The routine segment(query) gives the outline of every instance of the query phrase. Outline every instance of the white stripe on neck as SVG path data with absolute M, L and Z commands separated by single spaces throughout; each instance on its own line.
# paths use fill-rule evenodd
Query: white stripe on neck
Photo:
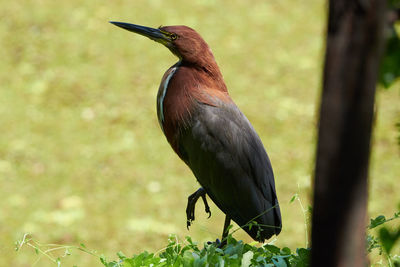
M 164 119 L 163 104 L 167 91 L 169 83 L 170 80 L 175 73 L 178 68 L 180 64 L 180 62 L 178 62 L 174 68 L 172 68 L 170 72 L 166 78 L 162 86 L 162 89 L 160 98 L 158 99 L 159 103 L 159 112 L 160 116 L 159 119 L 159 123 L 163 132 L 164 132 L 163 125 Z

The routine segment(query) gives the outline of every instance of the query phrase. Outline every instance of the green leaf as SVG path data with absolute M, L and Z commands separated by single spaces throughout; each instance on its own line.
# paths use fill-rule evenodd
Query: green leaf
M 394 215 L 395 219 L 396 218 L 400 217 L 400 210 L 398 213 L 397 211 Z M 399 130 L 400 128 L 400 122 L 399 124 Z
M 311 215 L 313 211 L 313 207 L 310 205 L 307 206 L 307 210 Z
M 281 249 L 281 254 L 286 255 L 290 255 L 291 253 L 291 252 L 290 248 L 286 247 L 285 247 Z
M 389 255 L 393 247 L 396 242 L 400 237 L 400 229 L 395 231 L 391 232 L 385 227 L 384 227 L 380 229 L 379 234 L 380 241 L 386 253 Z
M 304 266 L 308 266 L 310 261 L 311 253 L 311 249 L 299 248 L 296 251 L 299 256 L 300 260 Z
M 396 31 L 393 25 L 390 32 L 390 36 L 387 41 L 386 46 L 386 50 L 381 63 L 379 75 L 379 83 L 383 85 L 385 88 L 389 88 L 400 75 L 400 40 Z
M 375 219 L 371 219 L 370 222 L 370 224 L 368 228 L 371 229 L 372 229 L 386 222 L 386 220 L 385 216 L 381 215 L 379 217 L 378 215 Z
M 286 262 L 282 256 L 274 256 L 272 259 L 272 261 L 275 265 L 277 267 L 287 267 L 287 266 Z
M 370 252 L 374 249 L 377 248 L 381 249 L 379 250 L 379 254 L 381 254 L 382 250 L 382 248 L 377 239 L 377 238 L 372 235 L 367 235 L 367 251 Z
M 125 259 L 123 262 L 123 267 L 135 267 L 134 260 L 132 259 Z
M 265 246 L 263 247 L 269 251 L 274 254 L 278 254 L 280 253 L 280 249 L 277 247 L 276 246 L 267 244 L 268 245 L 263 245 Z
M 193 246 L 197 246 L 197 243 L 193 242 L 191 237 L 189 236 L 184 237 L 186 238 L 186 240 L 189 244 L 189 245 Z
M 298 196 L 297 192 L 295 195 L 293 195 L 289 202 L 289 203 L 293 203 L 298 197 Z
M 395 9 L 400 7 L 400 0 L 389 0 L 388 3 L 390 8 L 394 8 Z
M 114 261 L 107 263 L 106 267 L 107 266 L 108 267 L 120 267 L 121 265 L 115 261 Z
M 251 251 L 247 251 L 249 252 L 244 253 L 241 261 L 241 267 L 246 267 L 250 266 L 251 262 L 252 257 L 253 259 L 254 253 Z
M 104 255 L 101 255 L 100 258 L 101 263 L 106 266 L 107 266 L 107 264 L 106 259 Z
M 216 248 L 215 251 L 221 254 L 222 256 L 224 252 L 222 249 L 218 248 Z
M 126 259 L 127 258 L 122 251 L 118 251 L 120 252 L 117 252 L 117 256 L 122 260 Z

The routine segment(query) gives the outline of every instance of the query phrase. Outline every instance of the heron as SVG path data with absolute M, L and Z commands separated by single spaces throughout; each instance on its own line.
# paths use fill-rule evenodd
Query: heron
M 124 29 L 149 38 L 165 46 L 178 58 L 178 62 L 169 68 L 162 77 L 157 96 L 157 116 L 160 127 L 171 147 L 184 163 L 190 168 L 201 187 L 188 197 L 186 212 L 187 229 L 195 219 L 195 206 L 198 199 L 202 198 L 207 214 L 212 215 L 206 198 L 207 194 L 220 210 L 226 215 L 221 240 L 226 242 L 231 220 L 235 222 L 255 240 L 262 242 L 281 232 L 282 224 L 281 214 L 276 192 L 273 170 L 267 153 L 259 136 L 247 118 L 239 109 L 230 96 L 220 70 L 209 46 L 195 30 L 186 26 L 162 26 L 154 28 L 123 22 L 109 21 L 113 24 Z

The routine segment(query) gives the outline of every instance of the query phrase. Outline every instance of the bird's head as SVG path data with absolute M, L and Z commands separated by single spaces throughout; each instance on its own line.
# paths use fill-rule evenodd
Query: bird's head
M 145 36 L 164 45 L 181 60 L 187 63 L 195 65 L 202 68 L 207 68 L 215 64 L 215 60 L 210 48 L 200 35 L 196 31 L 189 27 L 185 26 L 161 26 L 158 28 L 153 28 L 127 23 L 110 21 L 110 23 L 132 32 Z

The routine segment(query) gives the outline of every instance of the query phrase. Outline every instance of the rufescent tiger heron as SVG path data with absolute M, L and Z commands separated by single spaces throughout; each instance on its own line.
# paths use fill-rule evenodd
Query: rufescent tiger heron
M 179 61 L 169 68 L 162 78 L 157 97 L 157 113 L 160 126 L 168 141 L 175 152 L 191 169 L 201 186 L 196 192 L 189 196 L 186 212 L 188 229 L 195 218 L 194 214 L 196 201 L 201 197 L 204 201 L 206 213 L 211 214 L 206 198 L 207 194 L 226 215 L 222 237 L 222 242 L 226 240 L 231 219 L 244 229 L 253 239 L 262 242 L 274 235 L 279 235 L 282 226 L 280 210 L 276 192 L 273 172 L 269 158 L 258 135 L 248 120 L 231 99 L 221 73 L 214 58 L 212 51 L 200 35 L 194 30 L 186 26 L 168 26 L 157 28 L 151 28 L 133 24 L 118 22 L 110 22 L 113 24 L 127 30 L 147 37 L 167 47 L 172 53 L 178 57 Z

